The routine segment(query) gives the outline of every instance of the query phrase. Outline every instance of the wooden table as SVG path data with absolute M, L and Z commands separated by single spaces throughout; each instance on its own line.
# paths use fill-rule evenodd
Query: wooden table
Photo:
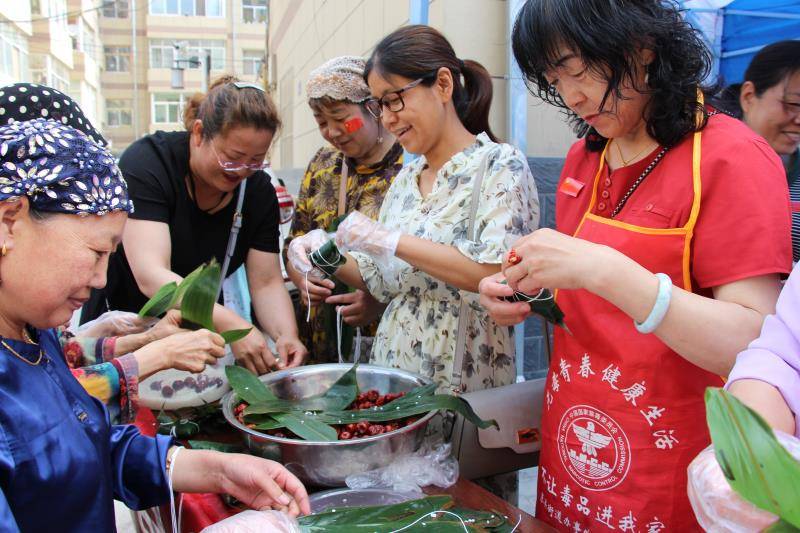
M 542 532 L 552 532 L 556 530 L 483 488 L 473 482 L 460 477 L 456 484 L 446 489 L 433 486 L 424 488 L 424 492 L 429 495 L 438 494 L 449 494 L 453 497 L 457 505 L 478 510 L 487 510 L 501 513 L 506 516 L 513 525 L 520 519 L 520 525 L 516 531 L 525 533 Z

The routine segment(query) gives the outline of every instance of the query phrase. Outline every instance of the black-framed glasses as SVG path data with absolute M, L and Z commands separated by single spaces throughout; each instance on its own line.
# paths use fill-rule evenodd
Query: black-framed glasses
M 404 109 L 405 105 L 402 97 L 402 93 L 415 87 L 424 81 L 436 75 L 435 73 L 421 77 L 398 89 L 387 93 L 380 98 L 372 98 L 366 101 L 364 105 L 370 114 L 377 119 L 381 118 L 384 107 L 393 112 L 398 112 Z

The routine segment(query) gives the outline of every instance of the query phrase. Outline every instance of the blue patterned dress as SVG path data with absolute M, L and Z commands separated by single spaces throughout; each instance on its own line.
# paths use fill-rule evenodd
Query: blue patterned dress
M 0 344 L 0 509 L 0 531 L 115 531 L 113 499 L 117 499 L 134 509 L 156 506 L 168 500 L 169 496 L 164 468 L 167 451 L 172 442 L 170 437 L 159 436 L 154 439 L 142 436 L 134 426 L 112 426 L 106 409 L 100 401 L 91 397 L 71 374 L 54 331 L 38 331 L 39 345 L 7 339 L 2 339 L 12 350 Z M 40 355 L 40 347 L 43 354 L 39 363 L 34 365 Z

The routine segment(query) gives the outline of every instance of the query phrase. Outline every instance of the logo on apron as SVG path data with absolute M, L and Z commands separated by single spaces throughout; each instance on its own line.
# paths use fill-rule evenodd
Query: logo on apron
M 562 464 L 574 481 L 587 490 L 602 491 L 614 488 L 623 481 L 628 472 L 630 464 L 630 444 L 621 426 L 611 417 L 602 411 L 587 405 L 575 405 L 565 411 L 558 428 L 558 451 Z

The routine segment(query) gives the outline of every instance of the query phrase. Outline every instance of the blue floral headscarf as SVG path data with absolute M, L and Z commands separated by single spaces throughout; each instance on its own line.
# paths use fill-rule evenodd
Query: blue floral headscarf
M 103 215 L 113 211 L 133 212 L 133 204 L 128 195 L 127 185 L 111 154 L 104 148 L 99 146 L 83 133 L 69 126 L 46 119 L 37 119 L 0 126 L 0 201 L 15 200 L 27 195 L 32 209 L 44 212 L 86 215 Z

